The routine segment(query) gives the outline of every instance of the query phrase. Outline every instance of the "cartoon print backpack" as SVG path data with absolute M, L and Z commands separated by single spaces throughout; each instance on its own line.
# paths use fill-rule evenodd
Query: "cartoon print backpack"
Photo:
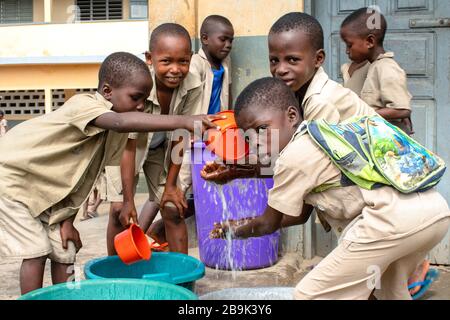
M 403 193 L 410 193 L 428 190 L 437 184 L 441 179 L 446 169 L 444 161 L 409 136 L 400 129 L 386 121 L 381 116 L 376 116 L 353 117 L 339 124 L 330 124 L 325 120 L 306 121 L 299 130 L 308 133 L 317 144 L 330 158 L 333 162 L 351 182 L 365 189 L 372 189 L 385 185 L 390 185 Z M 319 186 L 319 191 L 327 188 Z

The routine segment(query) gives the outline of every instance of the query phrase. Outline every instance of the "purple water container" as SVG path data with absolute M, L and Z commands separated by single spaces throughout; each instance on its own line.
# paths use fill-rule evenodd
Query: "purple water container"
M 203 143 L 196 143 L 192 152 L 192 172 L 194 199 L 196 212 L 196 221 L 200 258 L 203 263 L 209 267 L 225 270 L 244 270 L 264 268 L 273 265 L 278 259 L 278 244 L 280 235 L 279 231 L 269 235 L 241 240 L 210 239 L 209 234 L 213 227 L 214 223 L 230 219 L 239 219 L 258 216 L 263 214 L 267 204 L 268 191 L 273 187 L 273 180 L 269 178 L 236 179 L 224 185 L 220 185 L 206 181 L 200 177 L 200 172 L 206 162 L 214 160 L 216 156 L 204 147 Z

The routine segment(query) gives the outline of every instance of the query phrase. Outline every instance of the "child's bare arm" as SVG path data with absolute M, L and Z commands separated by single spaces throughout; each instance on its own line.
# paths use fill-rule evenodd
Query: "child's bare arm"
M 212 161 L 213 162 L 207 162 L 203 168 L 200 173 L 201 177 L 205 180 L 213 182 L 220 184 L 224 184 L 232 180 L 240 178 L 250 178 L 255 177 L 266 178 L 274 176 L 272 171 L 272 174 L 270 170 L 263 172 L 263 169 L 270 169 L 270 166 L 271 165 L 258 163 L 254 164 L 223 164 Z M 247 158 L 246 161 L 248 163 L 253 163 L 257 162 L 257 159 L 251 158 L 253 159 Z
M 411 114 L 411 110 L 407 109 L 399 109 L 389 108 L 385 107 L 387 108 L 381 108 L 375 111 L 386 120 L 391 120 L 409 118 Z
M 144 132 L 167 131 L 171 131 L 177 129 L 184 129 L 194 132 L 194 123 L 198 122 L 202 125 L 204 129 L 217 127 L 211 120 L 223 118 L 222 117 L 201 115 L 193 116 L 161 115 L 155 115 L 138 112 L 128 112 L 122 113 L 108 112 L 97 117 L 92 123 L 95 126 L 106 130 L 110 130 L 123 133 L 128 132 Z
M 267 206 L 264 214 L 253 219 L 242 219 L 243 224 L 238 221 L 225 221 L 219 224 L 215 224 L 214 228 L 210 234 L 210 238 L 226 238 L 227 234 L 230 234 L 232 238 L 240 238 L 257 237 L 270 234 L 280 229 L 283 216 L 282 213 L 268 206 Z
M 313 208 L 313 206 L 304 203 L 301 215 L 297 217 L 285 215 L 284 214 L 281 222 L 281 226 L 282 228 L 297 225 L 305 224 L 308 220 L 312 212 Z

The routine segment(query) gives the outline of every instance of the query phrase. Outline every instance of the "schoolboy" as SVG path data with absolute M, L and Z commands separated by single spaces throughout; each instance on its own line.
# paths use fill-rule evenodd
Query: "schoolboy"
M 0 140 L 0 149 L 9 151 L 0 154 L 0 174 L 2 178 L 0 182 L 0 258 L 23 258 L 20 273 L 21 294 L 42 287 L 44 268 L 48 257 L 52 262 L 51 268 L 53 283 L 66 282 L 72 274 L 76 253 L 82 246 L 79 234 L 73 224 L 76 214 L 89 195 L 96 180 L 106 165 L 117 163 L 126 144 L 128 132 L 135 131 L 140 132 L 173 130 L 177 128 L 187 128 L 193 131 L 193 121 L 200 118 L 206 126 L 213 126 L 206 116 L 189 117 L 148 115 L 142 113 L 145 101 L 150 94 L 152 83 L 150 73 L 145 63 L 137 57 L 129 53 L 119 52 L 107 57 L 100 67 L 98 91 L 95 95 L 83 94 L 74 96 L 56 111 L 19 124 Z
M 159 210 L 171 161 L 173 143 L 169 133 L 165 132 L 159 132 L 152 134 L 131 134 L 128 145 L 123 155 L 121 167 L 107 168 L 107 176 L 114 186 L 111 193 L 114 197 L 111 207 L 108 226 L 107 239 L 108 255 L 116 254 L 114 247 L 114 237 L 126 228 L 130 222 L 130 218 L 142 225 L 143 229 L 147 229 Z M 186 115 L 201 114 L 202 80 L 199 76 L 189 71 L 192 54 L 191 41 L 189 33 L 183 26 L 173 23 L 164 23 L 153 30 L 150 39 L 149 50 L 146 54 L 146 61 L 149 66 L 155 84 L 146 103 L 145 112 L 153 114 L 169 114 Z M 142 168 L 146 178 L 149 193 L 149 197 L 138 219 L 134 200 L 134 192 L 138 174 Z M 169 221 L 165 227 L 160 220 L 149 233 L 152 238 L 161 244 L 164 240 L 164 230 L 173 228 Z M 176 193 L 177 199 L 185 197 Z M 167 207 L 173 205 L 168 203 Z
M 274 187 L 269 191 L 268 204 L 263 215 L 250 221 L 217 224 L 211 235 L 224 238 L 229 234 L 238 239 L 269 234 L 279 229 L 284 215 L 301 217 L 303 223 L 308 220 L 310 212 L 304 210 L 305 204 L 318 208 L 328 223 L 334 228 L 345 227 L 339 245 L 297 284 L 294 294 L 295 299 L 368 299 L 374 289 L 377 299 L 412 299 L 407 287 L 408 278 L 427 253 L 445 237 L 450 224 L 450 211 L 444 198 L 434 189 L 419 193 L 403 194 L 389 186 L 368 190 L 355 185 L 340 186 L 341 172 L 307 134 L 302 134 L 299 129 L 302 120 L 297 99 L 280 80 L 265 77 L 250 84 L 237 99 L 235 107 L 237 125 L 244 130 L 253 129 L 269 137 L 272 131 L 278 131 L 278 142 L 281 152 L 274 169 Z M 316 188 L 326 184 L 336 186 L 322 192 Z M 267 144 L 264 150 L 271 150 L 271 139 L 261 139 Z
M 383 45 L 387 28 L 387 23 L 385 18 L 379 11 L 369 8 L 362 8 L 355 11 L 346 17 L 341 26 L 341 37 L 346 44 L 348 54 L 351 60 L 360 63 L 367 60 L 370 64 L 365 82 L 361 90 L 361 98 L 379 114 L 385 119 L 399 127 L 408 134 L 412 134 L 412 125 L 410 120 L 411 112 L 411 99 L 412 97 L 407 88 L 407 77 L 405 72 L 394 59 L 394 52 L 386 52 Z M 379 15 L 380 26 L 371 26 L 370 22 L 374 15 Z
M 291 12 L 278 19 L 271 28 L 268 36 L 270 68 L 271 74 L 275 77 L 284 81 L 294 92 L 299 102 L 301 112 L 305 120 L 324 119 L 336 123 L 341 122 L 353 116 L 376 114 L 373 110 L 353 92 L 329 78 L 322 66 L 325 60 L 324 41 L 323 30 L 319 22 L 313 17 L 305 13 L 297 12 Z

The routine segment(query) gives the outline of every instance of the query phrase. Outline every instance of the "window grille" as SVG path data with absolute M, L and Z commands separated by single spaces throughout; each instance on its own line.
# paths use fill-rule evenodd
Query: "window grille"
M 122 19 L 123 11 L 123 5 L 122 0 L 77 0 L 76 3 L 80 10 L 80 20 L 83 21 L 109 20 L 118 20 Z
M 0 0 L 0 24 L 16 24 L 33 22 L 33 0 Z

